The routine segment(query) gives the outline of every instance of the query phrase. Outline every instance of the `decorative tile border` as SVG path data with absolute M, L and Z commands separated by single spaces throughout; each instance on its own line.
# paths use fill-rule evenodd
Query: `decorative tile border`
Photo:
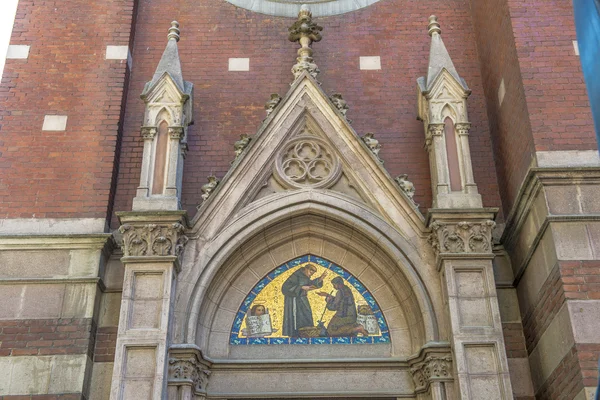
M 388 327 L 385 318 L 376 301 L 360 281 L 343 268 L 323 258 L 312 255 L 304 255 L 277 267 L 258 282 L 244 300 L 240 307 L 234 320 L 230 336 L 230 345 L 306 345 L 311 344 L 315 345 L 328 344 L 368 344 L 391 343 Z M 359 292 L 371 308 L 378 322 L 381 336 L 358 337 L 324 337 L 302 338 L 242 338 L 238 337 L 244 319 L 251 305 L 259 293 L 272 281 L 278 276 L 290 269 L 308 262 L 315 263 L 341 276 Z

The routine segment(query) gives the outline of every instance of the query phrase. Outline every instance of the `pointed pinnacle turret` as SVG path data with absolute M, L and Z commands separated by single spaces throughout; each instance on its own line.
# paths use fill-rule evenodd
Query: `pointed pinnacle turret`
M 468 89 L 466 84 L 459 75 L 441 38 L 441 29 L 439 24 L 435 15 L 429 16 L 428 33 L 431 37 L 431 44 L 429 62 L 429 68 L 425 84 L 428 90 L 430 89 L 432 84 L 444 68 L 466 89 Z
M 167 35 L 168 39 L 168 42 L 153 77 L 152 81 L 147 84 L 146 87 L 148 89 L 152 88 L 160 79 L 165 73 L 169 75 L 182 92 L 186 93 L 186 87 L 183 77 L 177 44 L 180 38 L 179 22 L 173 21 Z M 146 88 L 143 93 L 147 92 Z
M 307 5 L 302 5 L 299 12 L 297 21 L 289 28 L 289 40 L 293 42 L 298 42 L 302 46 L 298 51 L 297 63 L 293 66 L 292 71 L 296 80 L 306 70 L 315 79 L 320 71 L 314 62 L 312 57 L 313 51 L 310 45 L 314 42 L 318 42 L 322 39 L 321 32 L 323 28 L 312 21 L 312 13 Z

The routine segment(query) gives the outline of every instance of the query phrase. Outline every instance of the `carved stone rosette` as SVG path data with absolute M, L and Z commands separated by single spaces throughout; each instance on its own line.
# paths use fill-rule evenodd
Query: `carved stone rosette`
M 437 381 L 450 381 L 453 379 L 452 374 L 452 357 L 449 355 L 438 355 L 432 354 L 425 357 L 424 361 L 415 364 L 410 369 L 415 385 L 415 392 L 423 392 L 428 390 L 432 382 Z
M 494 221 L 490 220 L 481 221 L 441 222 L 436 221 L 431 224 L 432 231 L 429 242 L 437 253 L 492 253 L 492 230 L 496 225 Z
M 199 350 L 192 348 L 188 349 L 184 348 L 171 348 L 169 352 L 168 365 L 168 386 L 187 386 L 191 387 L 191 391 L 198 397 L 203 398 L 206 394 L 209 377 L 211 373 L 209 363 L 203 359 Z
M 169 256 L 181 257 L 188 239 L 183 233 L 185 228 L 179 223 L 166 224 L 168 225 L 154 224 L 135 225 L 125 224 L 120 227 L 119 231 L 123 236 L 123 241 L 122 250 L 125 257 Z

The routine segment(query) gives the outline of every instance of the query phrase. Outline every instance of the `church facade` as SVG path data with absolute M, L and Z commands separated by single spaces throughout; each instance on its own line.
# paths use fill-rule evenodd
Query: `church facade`
M 468 1 L 346 0 L 178 0 L 43 1 L 21 0 L 0 89 L 0 398 L 5 399 L 171 400 L 280 399 L 592 399 L 597 385 L 600 344 L 600 161 L 580 63 L 570 3 L 503 0 Z

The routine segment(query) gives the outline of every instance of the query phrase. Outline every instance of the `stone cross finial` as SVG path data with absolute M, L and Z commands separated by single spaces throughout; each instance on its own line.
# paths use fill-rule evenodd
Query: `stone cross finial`
M 174 39 L 178 42 L 180 40 L 180 36 L 179 23 L 176 21 L 171 21 L 171 26 L 169 30 L 168 37 L 169 40 Z
M 293 66 L 292 71 L 296 79 L 306 70 L 316 79 L 319 70 L 312 57 L 313 51 L 310 46 L 314 42 L 320 41 L 322 37 L 320 32 L 323 28 L 312 21 L 312 14 L 307 5 L 302 5 L 296 21 L 289 29 L 289 40 L 293 42 L 299 42 L 301 47 L 298 51 L 297 63 Z
M 429 18 L 428 33 L 432 37 L 434 33 L 441 34 L 441 30 L 440 25 L 437 21 L 437 16 L 433 15 L 432 14 Z

